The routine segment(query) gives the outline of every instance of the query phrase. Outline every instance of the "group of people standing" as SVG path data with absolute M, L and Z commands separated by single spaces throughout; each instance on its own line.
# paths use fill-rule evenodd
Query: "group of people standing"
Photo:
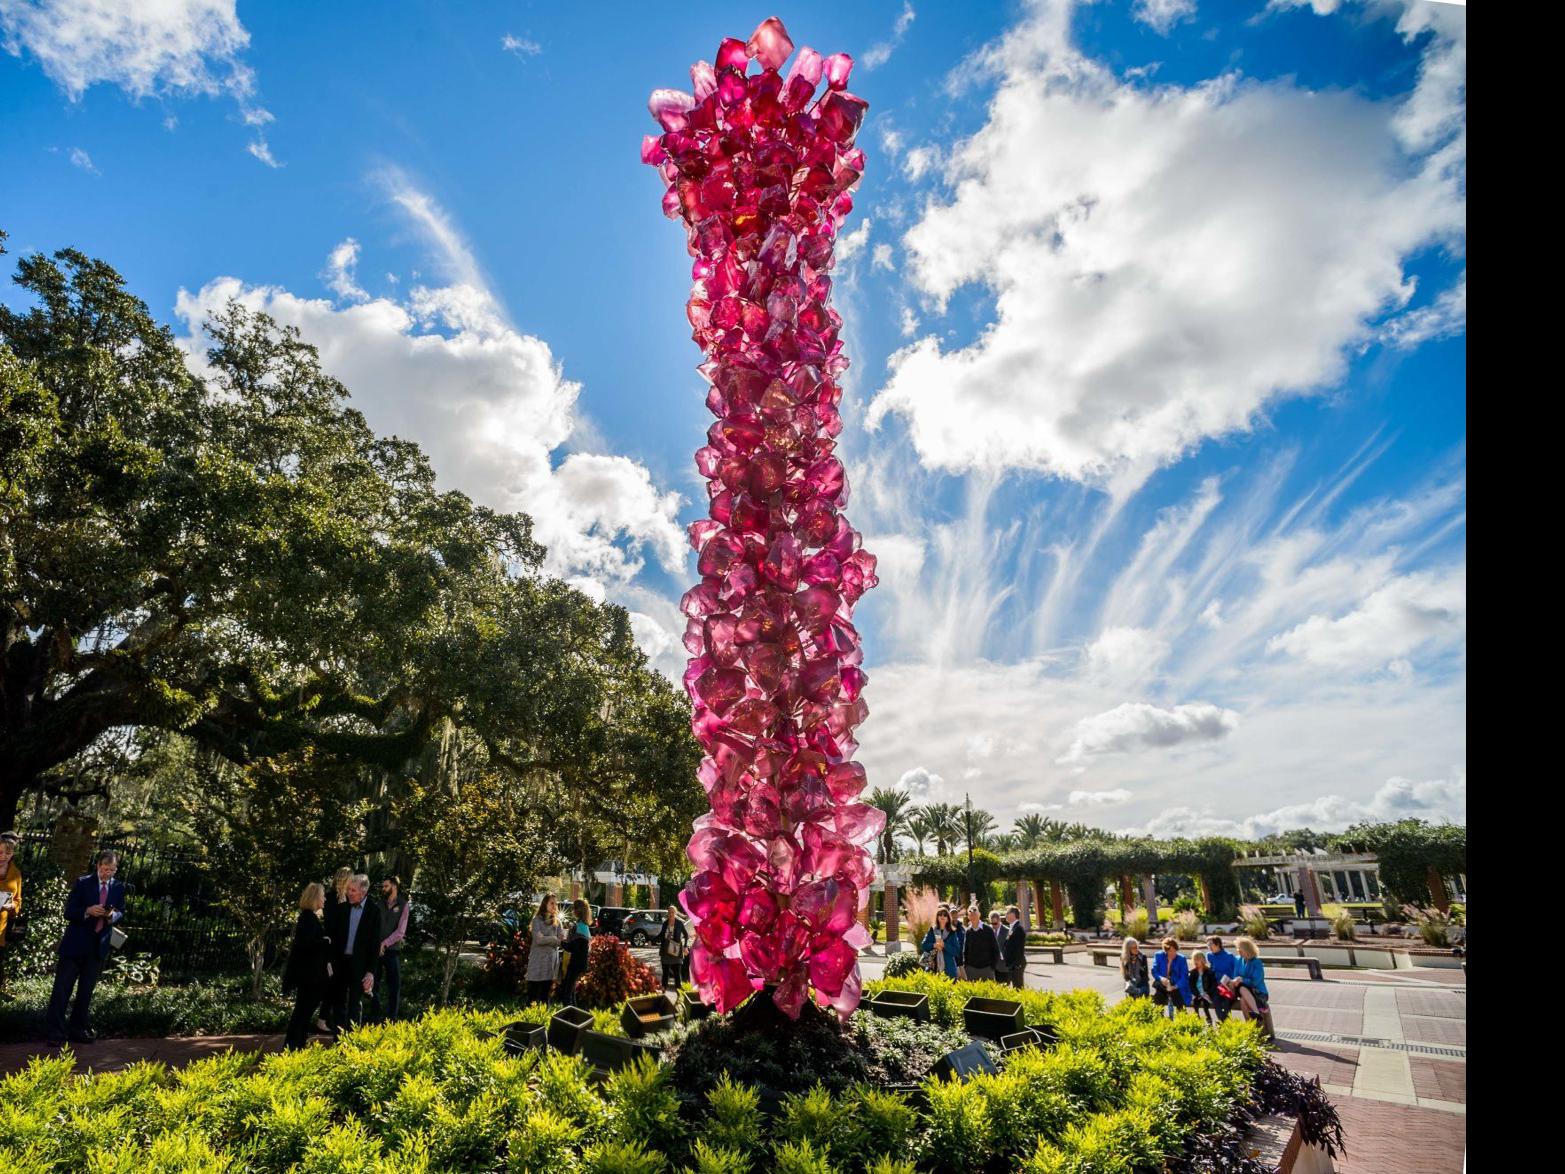
M 997 910 L 991 912 L 986 923 L 975 904 L 965 910 L 966 925 L 959 924 L 954 907 L 942 905 L 937 908 L 935 922 L 926 933 L 921 944 L 921 962 L 925 969 L 956 979 L 1001 981 L 1019 989 L 1025 986 L 1026 933 L 1018 906 L 1010 906 L 1003 915 Z
M 1234 952 L 1228 952 L 1219 934 L 1207 938 L 1207 950 L 1194 949 L 1188 959 L 1180 952 L 1178 940 L 1171 936 L 1162 939 L 1160 951 L 1149 962 L 1136 937 L 1127 937 L 1122 944 L 1120 966 L 1127 997 L 1152 999 L 1155 1004 L 1164 1007 L 1170 1017 L 1184 1007 L 1203 1014 L 1208 1024 L 1226 1019 L 1236 1009 L 1245 1019 L 1259 1019 L 1268 1035 L 1272 1034 L 1268 1016 L 1269 999 L 1264 970 L 1255 942 L 1249 937 L 1236 938 Z
M 401 949 L 408 931 L 411 905 L 397 876 L 387 876 L 380 884 L 380 902 L 370 898 L 371 882 L 368 875 L 340 867 L 328 886 L 315 881 L 303 887 L 294 935 L 283 977 L 283 989 L 295 993 L 295 1004 L 287 1029 L 285 1046 L 291 1050 L 305 1046 L 312 1029 L 333 1036 L 363 1020 L 396 1020 L 400 1011 Z
M 529 927 L 527 966 L 525 975 L 528 1002 L 554 1002 L 574 1006 L 577 983 L 588 968 L 592 935 L 590 905 L 583 899 L 572 900 L 569 917 L 560 918 L 556 896 L 547 893 L 541 900 Z M 667 908 L 659 945 L 663 987 L 678 986 L 688 978 L 690 933 L 675 905 Z

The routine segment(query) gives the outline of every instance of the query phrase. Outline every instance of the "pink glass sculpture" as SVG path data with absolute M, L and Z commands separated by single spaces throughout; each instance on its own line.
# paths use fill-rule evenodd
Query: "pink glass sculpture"
M 691 975 L 703 999 L 726 1012 L 766 986 L 779 1009 L 796 1019 L 808 997 L 846 1017 L 860 1002 L 858 951 L 870 938 L 856 916 L 867 905 L 875 864 L 868 850 L 884 826 L 882 812 L 858 800 L 866 780 L 852 732 L 867 714 L 854 604 L 876 582 L 875 561 L 841 513 L 849 493 L 834 439 L 841 431 L 839 378 L 849 365 L 839 338 L 841 318 L 829 305 L 835 234 L 849 213 L 865 158 L 852 144 L 868 104 L 846 90 L 852 58 L 801 49 L 787 75 L 779 73 L 794 47 L 780 20 L 769 18 L 747 40 L 725 39 L 715 59 L 690 68 L 694 93 L 656 89 L 648 106 L 663 133 L 645 138 L 641 154 L 665 179 L 664 213 L 684 221 L 694 266 L 688 313 L 715 420 L 695 458 L 710 495 L 709 517 L 690 526 L 702 581 L 682 598 L 694 732 L 705 753 L 699 772 L 712 809 L 697 821 L 687 851 L 696 871 L 680 898 L 694 926 Z

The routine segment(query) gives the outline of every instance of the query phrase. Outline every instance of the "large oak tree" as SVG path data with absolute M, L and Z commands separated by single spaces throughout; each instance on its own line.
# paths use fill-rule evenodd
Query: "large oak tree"
M 542 555 L 526 515 L 498 513 L 436 487 L 434 471 L 414 443 L 375 435 L 299 333 L 233 304 L 212 323 L 199 377 L 173 338 L 107 264 L 71 250 L 21 260 L 15 281 L 36 300 L 25 312 L 0 307 L 0 827 L 12 822 L 20 799 L 107 733 L 125 727 L 173 731 L 240 765 L 301 751 L 402 775 L 445 718 L 482 744 L 490 761 L 540 794 L 594 798 L 564 850 L 577 859 L 601 850 L 620 834 L 611 821 L 656 812 L 665 855 L 703 806 L 685 700 L 644 662 L 623 609 L 599 604 L 539 571 Z

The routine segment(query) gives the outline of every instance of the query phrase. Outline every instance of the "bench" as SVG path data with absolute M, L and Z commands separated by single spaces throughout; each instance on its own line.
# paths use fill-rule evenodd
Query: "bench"
M 1319 960 L 1311 957 L 1285 956 L 1279 956 L 1260 954 L 1260 961 L 1267 967 L 1277 966 L 1284 967 L 1303 967 L 1307 969 L 1312 980 L 1323 981 L 1323 976 Z
M 1030 962 L 1033 955 L 1043 954 L 1052 956 L 1053 963 L 1060 965 L 1064 965 L 1064 948 L 1060 946 L 1045 946 L 1029 945 L 1025 952 Z
M 1119 959 L 1122 950 L 1118 947 L 1095 947 L 1088 947 L 1095 965 L 1108 967 L 1110 958 Z

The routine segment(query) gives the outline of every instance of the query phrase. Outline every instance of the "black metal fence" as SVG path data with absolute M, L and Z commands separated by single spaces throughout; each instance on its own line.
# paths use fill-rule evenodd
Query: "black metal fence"
M 112 849 L 122 854 L 117 877 L 126 885 L 127 913 L 121 925 L 127 935 L 126 952 L 160 958 L 160 973 L 165 981 L 186 981 L 192 978 L 241 972 L 247 967 L 244 938 L 218 904 L 199 854 L 133 840 L 99 840 L 97 850 Z M 60 872 L 50 859 L 50 832 L 38 831 L 23 833 L 17 859 L 33 893 L 43 880 Z

